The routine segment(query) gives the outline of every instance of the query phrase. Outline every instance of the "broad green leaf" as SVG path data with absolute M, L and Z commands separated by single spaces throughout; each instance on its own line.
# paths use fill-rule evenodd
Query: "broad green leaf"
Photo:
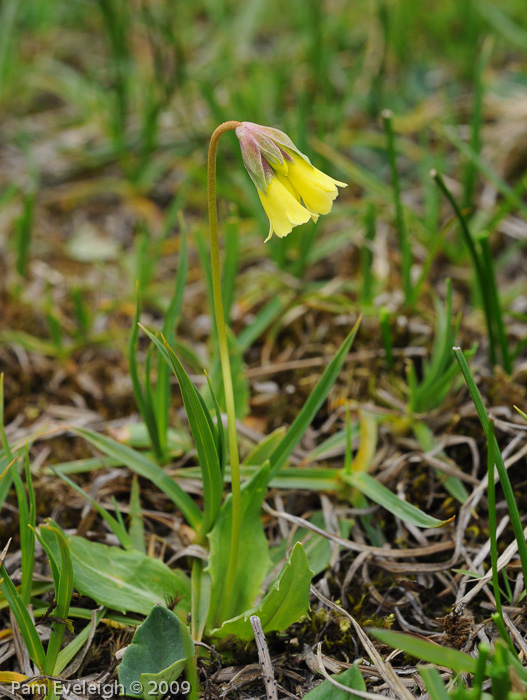
M 72 431 L 84 438 L 102 452 L 124 464 L 135 473 L 148 479 L 170 498 L 181 511 L 193 529 L 197 530 L 201 527 L 202 515 L 192 498 L 158 465 L 144 455 L 107 437 L 85 428 L 72 428 Z
M 158 700 L 167 693 L 159 692 L 165 684 L 169 686 L 180 674 L 189 660 L 193 658 L 194 646 L 188 629 L 173 612 L 156 604 L 145 620 L 136 630 L 132 642 L 126 649 L 122 662 L 118 667 L 119 682 L 124 686 L 125 694 L 132 697 Z
M 382 642 L 396 649 L 400 649 L 413 656 L 424 661 L 449 668 L 456 672 L 470 673 L 474 675 L 477 665 L 477 661 L 472 657 L 460 651 L 427 641 L 418 637 L 405 633 L 389 630 L 371 629 L 370 633 Z
M 3 564 L 0 567 L 0 586 L 5 597 L 14 616 L 27 648 L 30 658 L 36 665 L 42 673 L 45 666 L 45 654 L 44 649 L 33 622 L 25 605 L 10 578 Z
M 397 517 L 404 521 L 423 528 L 428 528 L 441 527 L 447 524 L 451 520 L 441 521 L 425 513 L 413 505 L 402 500 L 373 477 L 366 473 L 361 472 L 354 474 L 342 474 L 342 479 L 354 487 L 377 504 L 382 506 L 391 512 Z
M 190 585 L 187 576 L 179 570 L 171 570 L 161 561 L 151 558 L 136 550 L 125 550 L 90 541 L 78 536 L 67 536 L 66 540 L 69 546 L 73 567 L 74 586 L 78 592 L 111 609 L 124 612 L 134 612 L 147 615 L 155 604 L 160 603 L 166 605 L 175 600 L 180 601 L 177 606 L 178 614 L 186 615 L 190 607 Z M 56 539 L 42 527 L 41 535 L 51 549 L 58 553 Z
M 211 631 L 212 635 L 221 638 L 233 635 L 240 640 L 250 640 L 253 635 L 250 618 L 253 614 L 260 618 L 264 633 L 284 630 L 304 616 L 309 611 L 309 600 L 310 586 L 313 573 L 309 568 L 305 552 L 301 544 L 297 543 L 294 547 L 289 559 L 282 570 L 278 578 L 260 604 L 238 616 L 223 623 L 222 627 Z
M 220 456 L 217 450 L 217 433 L 210 414 L 204 403 L 200 394 L 188 376 L 183 366 L 169 345 L 163 342 L 141 326 L 148 336 L 160 351 L 171 367 L 178 380 L 190 427 L 195 443 L 202 475 L 203 491 L 203 518 L 202 529 L 203 533 L 207 533 L 216 521 L 220 509 L 223 492 L 223 482 Z
M 340 689 L 331 684 L 328 680 L 324 680 L 322 683 L 304 696 L 304 700 L 349 700 L 358 699 L 359 696 Z M 366 686 L 356 661 L 349 669 L 342 673 L 337 675 L 333 675 L 332 679 L 345 686 L 351 689 L 366 692 Z
M 270 458 L 271 468 L 271 477 L 275 476 L 284 465 L 311 423 L 335 382 L 349 351 L 358 329 L 360 323 L 359 319 L 327 367 L 313 391 L 289 428 L 284 438 L 272 454 Z
M 242 485 L 242 498 L 241 531 L 238 561 L 235 578 L 235 588 L 226 614 L 233 617 L 251 606 L 261 591 L 261 587 L 269 566 L 268 542 L 263 527 L 261 511 L 263 500 L 266 494 L 269 475 L 269 468 L 267 463 L 248 481 Z M 206 570 L 210 574 L 212 582 L 210 608 L 208 623 L 209 628 L 217 624 L 216 617 L 223 603 L 225 582 L 230 549 L 232 521 L 232 501 L 230 493 L 221 510 L 215 526 L 209 534 L 210 548 L 209 564 Z

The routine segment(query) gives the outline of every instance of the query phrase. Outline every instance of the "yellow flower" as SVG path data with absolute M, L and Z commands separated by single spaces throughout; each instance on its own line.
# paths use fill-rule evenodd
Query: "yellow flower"
M 293 227 L 305 223 L 310 219 L 316 221 L 319 215 L 329 213 L 338 194 L 337 186 L 346 187 L 347 185 L 330 177 L 313 166 L 305 155 L 300 152 L 286 134 L 277 129 L 243 121 L 236 129 L 236 134 L 239 140 L 245 166 L 258 191 L 261 202 L 270 221 L 269 234 L 266 241 L 275 233 L 279 237 L 283 237 L 290 233 Z

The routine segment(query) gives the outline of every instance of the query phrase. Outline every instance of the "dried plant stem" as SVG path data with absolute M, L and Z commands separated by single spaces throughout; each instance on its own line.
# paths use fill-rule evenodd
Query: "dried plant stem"
M 228 440 L 231 472 L 232 514 L 232 528 L 230 552 L 222 605 L 218 613 L 220 623 L 224 611 L 231 601 L 238 558 L 241 521 L 241 495 L 239 461 L 234 395 L 222 294 L 219 249 L 216 185 L 216 158 L 219 139 L 224 132 L 233 130 L 241 124 L 236 121 L 229 121 L 219 125 L 213 133 L 209 144 L 207 178 L 207 186 L 212 280 L 214 309 L 222 371 L 227 419 Z
M 252 628 L 258 652 L 259 661 L 261 666 L 264 683 L 266 690 L 266 696 L 267 700 L 278 700 L 277 689 L 277 685 L 274 676 L 273 666 L 260 619 L 257 615 L 249 617 Z

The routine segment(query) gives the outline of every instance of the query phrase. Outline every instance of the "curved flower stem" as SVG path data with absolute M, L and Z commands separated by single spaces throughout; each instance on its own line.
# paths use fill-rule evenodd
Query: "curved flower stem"
M 241 523 L 241 495 L 239 462 L 234 395 L 222 295 L 219 250 L 216 186 L 216 157 L 219 139 L 223 133 L 237 128 L 242 123 L 237 121 L 228 121 L 217 127 L 213 133 L 209 144 L 207 178 L 207 185 L 213 295 L 214 307 L 223 380 L 227 418 L 228 440 L 231 470 L 232 516 L 231 544 L 227 572 L 221 606 L 217 620 L 218 624 L 223 621 L 223 613 L 231 602 L 238 558 Z

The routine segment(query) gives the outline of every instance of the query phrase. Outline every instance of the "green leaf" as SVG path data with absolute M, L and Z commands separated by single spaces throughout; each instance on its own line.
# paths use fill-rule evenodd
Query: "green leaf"
M 181 230 L 179 258 L 175 285 L 172 297 L 163 321 L 163 334 L 169 343 L 172 344 L 178 326 L 182 308 L 187 277 L 188 267 L 187 240 L 186 229 L 182 216 L 179 221 Z M 170 405 L 171 388 L 170 384 L 169 367 L 159 354 L 157 366 L 157 378 L 155 391 L 154 402 L 162 445 L 165 450 L 169 430 L 168 426 Z
M 25 605 L 10 578 L 3 564 L 0 567 L 0 585 L 3 593 L 15 618 L 27 648 L 30 657 L 41 673 L 45 666 L 45 654 L 44 649 L 33 622 Z
M 51 624 L 51 632 L 46 655 L 45 673 L 52 675 L 57 674 L 56 663 L 60 650 L 67 622 L 73 589 L 73 567 L 68 543 L 62 531 L 51 520 L 47 526 L 41 528 L 41 533 L 46 532 L 55 537 L 60 555 L 60 571 L 58 585 L 55 590 L 55 599 L 56 605 L 54 613 L 57 619 Z
M 396 649 L 400 649 L 413 656 L 424 661 L 449 668 L 456 672 L 470 673 L 473 674 L 476 672 L 477 663 L 476 659 L 464 653 L 457 650 L 439 645 L 405 633 L 389 630 L 371 629 L 370 633 L 380 641 Z
M 518 552 L 521 562 L 524 578 L 527 578 L 527 546 L 523 532 L 523 527 L 517 504 L 515 494 L 510 481 L 498 443 L 491 426 L 481 395 L 472 375 L 464 354 L 461 348 L 455 347 L 453 351 L 457 360 L 473 401 L 486 437 L 489 448 L 493 450 L 495 462 L 511 520 L 514 533 L 518 546 Z
M 261 514 L 262 503 L 266 494 L 269 477 L 269 467 L 267 462 L 251 479 L 242 485 L 242 497 L 241 532 L 238 561 L 235 578 L 235 588 L 226 615 L 234 616 L 250 607 L 261 591 L 261 587 L 269 566 L 268 542 L 264 532 Z M 223 602 L 224 590 L 230 550 L 232 523 L 232 499 L 230 493 L 226 499 L 216 523 L 209 535 L 210 547 L 209 565 L 206 570 L 212 578 L 210 607 L 208 623 L 210 628 L 218 623 L 215 618 Z
M 310 586 L 313 573 L 309 568 L 305 552 L 301 544 L 296 543 L 288 560 L 275 583 L 259 605 L 230 620 L 224 622 L 221 628 L 213 630 L 211 635 L 221 638 L 234 634 L 238 640 L 248 640 L 252 638 L 253 634 L 249 618 L 254 614 L 260 618 L 264 633 L 284 630 L 305 615 L 309 609 L 309 600 Z
M 141 326 L 147 335 L 158 348 L 171 367 L 178 380 L 187 416 L 198 454 L 198 459 L 202 474 L 203 490 L 203 515 L 202 532 L 207 533 L 216 521 L 220 509 L 223 492 L 223 482 L 221 466 L 221 459 L 217 449 L 217 434 L 210 414 L 201 396 L 172 349 L 167 343 L 163 343 L 151 333 Z
M 278 471 L 282 468 L 310 425 L 330 390 L 334 384 L 349 351 L 360 324 L 360 317 L 324 372 L 317 385 L 296 417 L 279 446 L 275 449 L 270 458 L 271 468 L 271 477 L 275 476 Z
M 126 424 L 113 433 L 122 443 L 134 448 L 147 449 L 151 448 L 151 442 L 146 424 L 141 422 Z M 172 457 L 179 457 L 193 449 L 193 445 L 191 437 L 188 431 L 184 430 L 176 430 L 172 428 L 168 428 L 166 436 L 166 449 Z M 166 367 L 166 363 L 164 359 L 162 367 Z
M 72 661 L 82 648 L 89 638 L 92 630 L 92 623 L 90 622 L 75 636 L 71 642 L 62 648 L 58 655 L 54 672 L 57 676 L 65 669 L 68 664 Z M 101 608 L 95 614 L 95 627 L 99 624 L 100 620 L 106 615 L 106 608 Z M 73 617 L 72 613 L 74 609 L 70 608 L 70 617 Z M 86 612 L 91 613 L 91 611 L 87 611 Z
M 237 340 L 239 347 L 242 352 L 247 350 L 271 324 L 286 308 L 287 302 L 282 299 L 278 296 L 273 296 L 257 314 L 252 322 L 241 331 Z
M 194 646 L 187 627 L 179 619 L 176 615 L 166 608 L 156 605 L 145 620 L 136 630 L 132 642 L 126 649 L 122 662 L 118 667 L 119 682 L 124 686 L 125 694 L 132 697 L 159 700 L 166 692 L 160 692 L 164 684 L 168 686 L 178 678 L 188 661 L 192 659 L 194 654 Z M 137 693 L 138 688 L 143 689 Z
M 139 475 L 148 479 L 170 498 L 181 511 L 193 529 L 198 530 L 201 525 L 202 515 L 199 509 L 190 496 L 158 465 L 144 455 L 107 437 L 85 428 L 72 428 L 72 431 L 81 436 L 105 454 L 117 460 Z
M 205 371 L 205 375 L 207 380 L 208 387 L 215 411 L 216 417 L 216 448 L 219 456 L 220 464 L 220 469 L 223 479 L 225 474 L 226 459 L 227 453 L 226 447 L 225 430 L 223 424 L 221 410 L 208 375 Z
M 136 475 L 134 475 L 130 492 L 129 519 L 129 533 L 131 545 L 133 548 L 143 553 L 146 553 L 144 523 L 143 514 L 140 501 L 140 492 L 138 480 Z
M 516 406 L 514 406 L 515 410 L 527 421 L 527 414 L 525 413 Z
M 298 528 L 293 534 L 291 542 L 284 540 L 276 547 L 271 550 L 271 558 L 274 565 L 285 558 L 287 548 L 292 546 L 297 542 L 301 542 L 307 556 L 309 567 L 315 576 L 325 570 L 328 566 L 331 560 L 333 549 L 331 542 L 326 538 L 306 528 Z M 309 522 L 318 527 L 324 529 L 324 517 L 321 511 L 317 511 L 309 518 Z M 340 535 L 346 539 L 349 535 L 352 522 L 340 520 L 339 524 L 340 528 Z
M 162 459 L 163 455 L 163 451 L 157 417 L 151 397 L 149 372 L 147 367 L 145 382 L 145 390 L 142 389 L 139 373 L 137 358 L 139 323 L 141 304 L 139 282 L 137 282 L 137 290 L 136 309 L 129 341 L 128 350 L 129 370 L 134 396 L 140 413 L 147 428 L 153 449 L 157 459 Z
M 281 426 L 265 437 L 248 452 L 242 463 L 243 466 L 255 466 L 259 467 L 270 458 L 271 454 L 278 446 L 282 440 L 286 432 L 286 428 Z
M 304 696 L 304 700 L 349 700 L 358 699 L 359 696 L 345 691 L 338 688 L 333 685 L 326 679 L 319 685 Z M 346 671 L 338 675 L 334 675 L 330 678 L 351 689 L 366 692 L 366 687 L 357 662 Z
M 205 628 L 210 607 L 211 591 L 211 576 L 205 569 L 205 562 L 197 558 L 192 561 L 191 584 L 191 633 L 194 640 L 201 641 Z
M 438 671 L 434 666 L 427 666 L 419 669 L 419 672 L 422 677 L 431 700 L 449 700 L 450 696 L 447 691 Z
M 413 505 L 402 500 L 369 474 L 362 472 L 351 474 L 342 474 L 342 479 L 354 487 L 377 504 L 382 506 L 404 521 L 423 528 L 429 528 L 442 527 L 451 520 L 441 521 L 425 513 Z
M 73 579 L 76 590 L 80 593 L 111 609 L 124 612 L 134 612 L 147 615 L 156 603 L 167 604 L 176 599 L 180 601 L 176 609 L 182 616 L 186 615 L 190 607 L 190 586 L 188 578 L 182 571 L 169 569 L 161 560 L 151 558 L 136 550 L 125 550 L 90 541 L 78 536 L 68 536 L 66 540 L 70 550 L 73 567 Z M 42 527 L 41 535 L 52 551 L 58 552 L 56 539 Z
M 88 501 L 99 514 L 107 524 L 119 541 L 119 542 L 123 548 L 128 549 L 132 547 L 132 545 L 130 537 L 123 525 L 104 508 L 87 494 L 83 489 L 65 474 L 58 472 L 52 468 L 53 473 L 67 484 Z

